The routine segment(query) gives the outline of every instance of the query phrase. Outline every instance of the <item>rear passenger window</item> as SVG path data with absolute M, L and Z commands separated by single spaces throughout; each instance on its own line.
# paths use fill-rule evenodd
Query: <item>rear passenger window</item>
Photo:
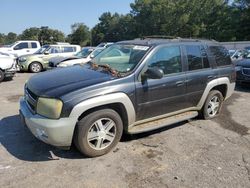
M 75 47 L 62 47 L 62 52 L 64 53 L 71 52 L 75 52 L 76 51 Z
M 200 46 L 196 46 L 190 45 L 191 46 L 186 46 L 187 56 L 188 60 L 188 64 L 189 70 L 196 70 L 201 69 L 203 68 L 202 61 Z
M 163 47 L 159 49 L 153 55 L 150 59 L 148 63 L 148 67 L 157 67 L 163 70 L 164 74 L 165 75 L 169 74 L 182 72 L 181 56 L 180 47 L 178 46 L 173 46 L 169 47 Z
M 206 51 L 204 47 L 199 45 L 188 45 L 184 47 L 186 47 L 188 62 L 188 70 L 192 71 L 193 70 L 197 70 L 205 68 L 209 68 L 210 66 L 208 59 L 208 57 Z
M 228 50 L 224 47 L 220 46 L 210 46 L 209 48 L 212 54 L 215 58 L 216 60 L 217 66 L 221 66 L 230 65 L 231 63 L 231 61 Z
M 32 42 L 31 45 L 32 48 L 37 48 L 37 43 Z

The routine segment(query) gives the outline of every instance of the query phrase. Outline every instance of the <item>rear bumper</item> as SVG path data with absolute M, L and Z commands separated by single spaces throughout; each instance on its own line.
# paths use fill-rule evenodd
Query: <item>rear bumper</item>
M 76 124 L 75 119 L 67 118 L 56 119 L 56 120 L 43 117 L 37 114 L 34 114 L 30 111 L 28 106 L 24 98 L 20 98 L 20 109 L 19 111 L 22 122 L 26 125 L 33 135 L 40 140 L 48 144 L 58 147 L 68 148 L 71 146 L 75 124 Z

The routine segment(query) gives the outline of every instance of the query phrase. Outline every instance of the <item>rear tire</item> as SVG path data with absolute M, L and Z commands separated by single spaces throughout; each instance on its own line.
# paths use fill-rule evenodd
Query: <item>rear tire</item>
M 211 90 L 208 95 L 205 103 L 200 113 L 201 117 L 205 119 L 210 119 L 214 118 L 218 116 L 221 110 L 222 104 L 224 99 L 223 96 L 220 91 L 216 90 Z
M 111 109 L 103 109 L 91 113 L 81 119 L 78 123 L 76 127 L 76 133 L 74 137 L 74 142 L 79 151 L 85 155 L 89 157 L 94 157 L 103 155 L 107 153 L 116 146 L 120 139 L 122 135 L 123 129 L 123 123 L 119 114 L 115 111 Z
M 29 71 L 33 73 L 37 73 L 42 71 L 42 67 L 41 63 L 37 62 L 32 62 L 29 66 Z
M 4 73 L 1 69 L 0 71 L 0 81 L 1 83 L 4 79 Z

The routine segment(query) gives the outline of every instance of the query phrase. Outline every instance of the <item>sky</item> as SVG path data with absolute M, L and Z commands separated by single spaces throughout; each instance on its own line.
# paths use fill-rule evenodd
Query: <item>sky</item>
M 98 19 L 102 13 L 107 12 L 123 14 L 129 13 L 131 9 L 129 4 L 134 2 L 134 0 L 39 0 L 0 0 L 0 33 L 6 34 L 9 32 L 14 32 L 20 35 L 25 28 L 47 26 L 50 28 L 60 30 L 66 34 L 70 34 L 71 30 L 71 25 L 75 23 L 83 23 L 90 28 L 94 27 L 99 21 Z

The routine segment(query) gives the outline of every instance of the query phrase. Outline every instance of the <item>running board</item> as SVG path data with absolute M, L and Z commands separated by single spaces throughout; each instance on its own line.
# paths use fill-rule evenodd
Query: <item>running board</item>
M 196 111 L 191 111 L 187 112 L 175 115 L 160 119 L 139 124 L 137 124 L 129 128 L 128 131 L 129 134 L 136 134 L 145 132 L 150 131 L 164 127 L 177 123 L 190 119 L 194 118 L 194 117 L 198 116 L 198 112 Z

